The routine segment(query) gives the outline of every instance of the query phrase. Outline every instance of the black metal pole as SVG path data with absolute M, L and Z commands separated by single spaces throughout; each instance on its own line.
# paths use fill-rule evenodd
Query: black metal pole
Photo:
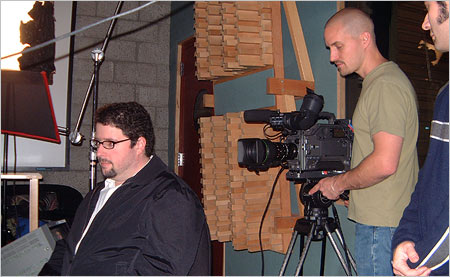
M 7 227 L 7 206 L 6 202 L 7 199 L 6 194 L 7 190 L 6 188 L 7 184 L 7 180 L 2 180 L 2 205 L 1 212 L 2 218 L 1 222 L 2 226 L 2 246 L 4 246 L 7 242 L 8 235 L 9 231 Z M 3 162 L 2 173 L 5 174 L 7 173 L 8 153 L 8 141 L 9 139 L 8 134 L 4 134 L 4 143 L 3 158 Z
M 98 94 L 99 72 L 99 68 L 102 61 L 104 57 L 104 52 L 100 49 L 96 49 L 92 51 L 92 58 L 94 61 L 94 85 L 93 90 L 92 123 L 91 141 L 90 146 L 90 190 L 93 190 L 96 184 L 97 180 L 96 176 L 97 170 L 96 172 L 97 166 L 97 157 L 96 148 L 92 143 L 95 138 L 96 133 L 95 118 L 95 112 L 97 109 L 98 104 L 97 103 Z

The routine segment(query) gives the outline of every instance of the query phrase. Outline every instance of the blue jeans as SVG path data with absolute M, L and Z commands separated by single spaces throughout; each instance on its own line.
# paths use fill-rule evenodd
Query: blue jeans
M 392 254 L 391 253 L 391 241 L 396 228 L 394 227 L 382 227 L 372 226 L 356 223 L 355 228 L 355 259 L 358 276 L 393 276 L 393 271 L 391 261 Z

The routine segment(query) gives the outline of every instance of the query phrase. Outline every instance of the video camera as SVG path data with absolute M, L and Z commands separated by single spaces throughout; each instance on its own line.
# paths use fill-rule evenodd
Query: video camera
M 300 194 L 301 201 L 306 205 L 318 208 L 326 208 L 332 203 L 319 192 L 312 195 L 308 194 L 309 190 L 322 178 L 337 175 L 350 169 L 350 164 L 353 136 L 353 131 L 350 124 L 350 120 L 344 119 L 336 120 L 334 114 L 326 112 L 322 112 L 324 101 L 322 96 L 315 94 L 312 90 L 308 90 L 299 111 L 287 113 L 281 113 L 277 111 L 263 110 L 249 110 L 244 112 L 244 120 L 248 123 L 267 123 L 275 131 L 279 131 L 280 142 L 273 142 L 268 139 L 251 138 L 238 140 L 238 161 L 239 165 L 251 171 L 265 171 L 272 167 L 281 166 L 289 170 L 286 174 L 286 178 L 297 183 L 305 183 L 302 187 Z M 327 120 L 327 123 L 317 123 L 318 120 Z M 348 192 L 340 197 L 346 199 Z

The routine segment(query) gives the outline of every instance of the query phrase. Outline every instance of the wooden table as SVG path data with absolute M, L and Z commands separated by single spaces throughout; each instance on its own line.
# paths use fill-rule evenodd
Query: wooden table
M 38 173 L 17 173 L 15 174 L 1 174 L 1 179 L 10 180 L 29 180 L 30 184 L 29 185 L 29 230 L 31 232 L 38 228 L 39 194 L 39 182 L 42 178 L 42 175 Z

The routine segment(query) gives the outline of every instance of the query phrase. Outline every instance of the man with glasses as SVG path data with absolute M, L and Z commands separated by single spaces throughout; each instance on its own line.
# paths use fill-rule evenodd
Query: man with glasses
M 201 203 L 190 187 L 180 178 L 168 169 L 161 159 L 153 152 L 155 139 L 150 114 L 137 102 L 109 104 L 96 111 L 96 135 L 92 143 L 97 149 L 98 162 L 105 180 L 97 184 L 93 191 L 88 193 L 78 209 L 68 237 L 58 243 L 49 262 L 44 267 L 40 274 L 85 275 L 210 275 L 210 239 L 209 230 Z
M 449 244 L 448 240 L 449 224 L 449 87 L 447 82 L 441 89 L 436 97 L 433 118 L 431 125 L 430 141 L 426 160 L 419 173 L 419 179 L 412 195 L 410 204 L 406 207 L 392 241 L 393 258 L 392 262 L 395 274 L 413 276 L 432 275 L 449 276 Z M 424 2 L 427 12 L 422 24 L 422 29 L 429 32 L 436 49 L 442 52 L 449 52 L 449 1 L 427 1 Z

